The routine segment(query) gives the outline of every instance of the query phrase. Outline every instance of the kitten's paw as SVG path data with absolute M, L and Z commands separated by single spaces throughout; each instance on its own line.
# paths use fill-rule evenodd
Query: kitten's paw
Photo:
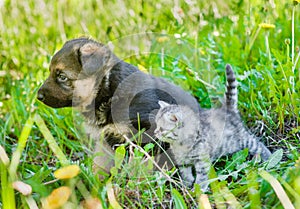
M 253 160 L 255 163 L 256 164 L 261 162 L 262 160 L 261 154 L 257 153 L 255 155 L 254 153 Z
M 200 184 L 194 183 L 192 187 L 189 187 L 191 192 L 195 192 L 197 189 L 197 192 L 200 188 L 202 193 L 206 193 L 211 191 L 209 185 L 207 184 Z
M 205 183 L 201 183 L 200 186 L 203 193 L 209 192 L 209 183 L 203 182 Z

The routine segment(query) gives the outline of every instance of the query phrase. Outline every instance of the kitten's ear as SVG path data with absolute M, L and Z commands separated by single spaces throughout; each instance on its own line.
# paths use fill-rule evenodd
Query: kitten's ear
M 160 108 L 163 108 L 169 106 L 170 104 L 161 100 L 159 100 L 158 103 L 160 106 Z

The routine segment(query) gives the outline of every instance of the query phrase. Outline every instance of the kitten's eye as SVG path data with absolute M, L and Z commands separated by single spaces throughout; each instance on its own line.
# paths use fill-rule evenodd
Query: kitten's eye
M 57 77 L 58 82 L 64 82 L 68 81 L 68 79 L 65 75 L 61 74 L 60 73 Z

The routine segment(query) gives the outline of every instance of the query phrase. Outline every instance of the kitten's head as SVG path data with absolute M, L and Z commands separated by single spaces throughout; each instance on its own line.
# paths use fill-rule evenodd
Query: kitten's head
M 156 115 L 155 121 L 156 123 L 155 136 L 160 140 L 171 143 L 175 141 L 176 140 L 180 140 L 182 137 L 186 123 L 189 123 L 188 118 L 190 116 L 194 117 L 194 116 L 193 112 L 191 115 L 192 110 L 189 108 L 185 106 L 179 105 L 169 104 L 163 101 L 159 101 L 160 108 Z

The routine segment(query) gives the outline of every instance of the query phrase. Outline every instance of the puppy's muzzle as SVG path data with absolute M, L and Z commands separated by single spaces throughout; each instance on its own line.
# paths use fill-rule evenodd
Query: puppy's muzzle
M 64 91 L 60 88 L 57 86 L 48 86 L 49 82 L 46 81 L 38 91 L 37 95 L 37 99 L 47 105 L 54 108 L 69 107 L 73 106 L 72 105 L 72 91 L 68 92 Z

